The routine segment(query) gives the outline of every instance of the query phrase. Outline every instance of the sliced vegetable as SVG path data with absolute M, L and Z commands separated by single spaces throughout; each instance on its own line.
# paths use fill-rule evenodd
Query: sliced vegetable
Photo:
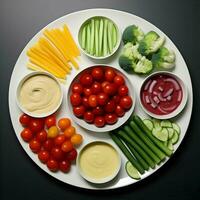
M 153 131 L 152 130 L 154 126 L 151 120 L 147 119 L 144 119 L 143 121 L 144 123 L 149 129 L 149 130 Z
M 138 171 L 132 164 L 130 161 L 127 161 L 125 167 L 127 173 L 131 178 L 139 180 L 140 178 L 141 180 L 141 177 Z
M 178 135 L 177 131 L 174 131 L 173 137 L 171 139 L 172 144 L 176 144 L 177 143 L 179 138 L 179 133 Z
M 107 35 L 108 21 L 106 18 L 104 21 L 104 25 L 103 40 L 103 56 L 106 56 L 108 53 L 108 44 Z
M 86 47 L 86 27 L 84 27 L 82 31 L 81 38 L 81 44 L 84 50 Z
M 178 124 L 174 123 L 172 123 L 172 126 L 175 131 L 179 134 L 181 133 L 181 130 Z
M 99 19 L 95 20 L 95 55 L 98 56 L 99 56 L 99 20 L 97 20 Z
M 172 128 L 172 123 L 168 120 L 162 120 L 160 123 L 161 127 L 170 128 Z
M 99 38 L 99 52 L 101 56 L 103 52 L 103 47 L 102 49 L 103 43 L 103 32 L 104 34 L 103 30 L 105 29 L 104 26 L 104 22 L 102 18 L 100 21 L 100 25 Z
M 168 135 L 168 139 L 171 139 L 173 137 L 175 130 L 172 128 L 167 128 L 169 136 Z
M 166 128 L 158 129 L 154 128 L 152 131 L 152 133 L 155 137 L 161 141 L 165 142 L 166 141 L 168 140 L 168 130 Z
M 90 50 L 90 54 L 93 55 L 94 53 L 94 48 L 95 34 L 95 23 L 93 18 L 91 21 L 91 37 Z
M 90 24 L 88 24 L 87 27 L 87 31 L 86 38 L 87 36 L 86 43 L 87 41 L 86 49 L 87 53 L 91 53 L 90 52 L 91 43 L 90 45 L 91 41 L 91 35 Z

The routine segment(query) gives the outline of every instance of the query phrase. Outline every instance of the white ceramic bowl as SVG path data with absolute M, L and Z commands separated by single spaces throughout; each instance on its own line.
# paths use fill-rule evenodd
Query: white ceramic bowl
M 16 96 L 17 106 L 18 104 L 18 106 L 22 111 L 23 112 L 30 116 L 37 118 L 42 118 L 50 115 L 57 111 L 61 104 L 63 99 L 63 92 L 60 84 L 56 78 L 52 75 L 46 72 L 33 72 L 28 74 L 19 82 L 17 89 Z M 59 87 L 61 92 L 60 99 L 57 106 L 55 108 L 48 112 L 47 113 L 37 114 L 27 111 L 21 104 L 19 100 L 19 98 L 20 90 L 24 82 L 31 77 L 32 77 L 37 75 L 45 75 L 51 78 L 56 81 Z
M 121 41 L 121 34 L 117 25 L 113 20 L 107 17 L 103 16 L 94 16 L 92 17 L 91 17 L 84 21 L 81 25 L 78 32 L 78 43 L 79 47 L 83 53 L 87 55 L 89 57 L 95 59 L 102 60 L 100 59 L 105 59 L 111 56 L 116 52 L 120 45 Z M 80 31 L 81 31 L 83 26 L 90 20 L 93 18 L 104 18 L 109 20 L 115 25 L 117 33 L 117 43 L 115 47 L 112 52 L 104 56 L 95 56 L 88 53 L 86 52 L 88 51 L 84 50 L 80 44 Z
M 101 64 L 97 64 L 99 65 L 94 65 L 85 69 L 84 69 L 77 74 L 72 81 L 69 88 L 67 93 L 68 107 L 70 111 L 72 119 L 78 124 L 84 128 L 94 132 L 106 132 L 111 131 L 119 127 L 125 123 L 129 118 L 134 110 L 136 99 L 135 91 L 130 81 L 124 72 L 120 70 L 110 66 Z M 78 118 L 73 114 L 73 109 L 70 100 L 71 90 L 73 83 L 77 82 L 81 74 L 98 66 L 105 67 L 109 67 L 114 69 L 117 73 L 123 76 L 126 84 L 129 90 L 129 96 L 133 97 L 132 98 L 133 103 L 131 108 L 127 111 L 123 117 L 119 117 L 117 122 L 115 124 L 109 125 L 106 124 L 104 127 L 97 127 L 93 124 L 90 124 L 86 122 L 82 119 Z
M 91 142 L 85 145 L 80 151 L 77 157 L 76 161 L 76 165 L 80 175 L 86 180 L 92 183 L 98 184 L 102 184 L 110 181 L 116 177 L 121 167 L 121 158 L 119 153 L 113 145 L 107 142 L 103 141 L 93 141 L 95 142 Z M 106 144 L 113 148 L 116 152 L 118 156 L 119 160 L 119 161 L 118 165 L 116 169 L 113 173 L 113 174 L 105 178 L 100 179 L 96 179 L 89 177 L 86 175 L 84 173 L 80 166 L 80 160 L 81 154 L 85 148 L 86 149 L 89 145 L 95 144 L 96 143 L 101 143 Z
M 174 117 L 180 113 L 182 111 L 186 104 L 188 97 L 188 93 L 187 88 L 183 81 L 178 76 L 173 73 L 166 71 L 160 71 L 158 72 L 152 73 L 152 74 L 145 78 L 145 79 L 142 84 L 140 88 L 140 94 L 139 100 L 140 98 L 140 104 L 144 111 L 149 115 L 154 118 L 161 119 L 169 119 Z M 175 79 L 179 84 L 181 86 L 182 92 L 183 93 L 182 100 L 179 106 L 172 112 L 168 114 L 164 115 L 158 115 L 151 112 L 144 107 L 141 100 L 141 91 L 145 83 L 154 76 L 159 74 L 168 75 Z

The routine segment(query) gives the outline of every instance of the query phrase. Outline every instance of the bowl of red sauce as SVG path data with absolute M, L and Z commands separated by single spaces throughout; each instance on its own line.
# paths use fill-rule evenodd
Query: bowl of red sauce
M 164 71 L 161 72 L 157 72 L 150 75 L 146 78 L 142 84 L 140 91 L 140 102 L 143 109 L 146 113 L 155 118 L 162 119 L 168 119 L 174 117 L 180 113 L 186 105 L 188 93 L 187 95 L 187 89 L 183 81 L 176 75 L 172 73 Z

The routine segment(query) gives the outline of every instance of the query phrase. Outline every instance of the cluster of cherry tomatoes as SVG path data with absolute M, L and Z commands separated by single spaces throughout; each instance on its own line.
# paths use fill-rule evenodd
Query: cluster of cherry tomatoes
M 29 147 L 33 152 L 38 154 L 38 157 L 41 162 L 47 165 L 48 169 L 54 172 L 60 170 L 63 172 L 67 172 L 70 170 L 71 162 L 76 159 L 77 155 L 77 150 L 76 152 L 75 146 L 82 143 L 82 136 L 79 134 L 77 134 L 75 128 L 71 125 L 71 121 L 67 118 L 61 118 L 58 122 L 56 126 L 56 119 L 55 114 L 45 118 L 33 118 L 25 114 L 22 114 L 19 119 L 20 123 L 24 128 L 21 133 L 21 136 L 24 141 L 29 143 Z
M 71 103 L 73 107 L 73 112 L 75 116 L 79 118 L 83 118 L 87 123 L 94 123 L 98 127 L 102 127 L 106 124 L 113 124 L 117 122 L 118 117 L 122 117 L 126 111 L 130 109 L 132 105 L 132 100 L 129 95 L 129 91 L 127 86 L 126 86 L 124 78 L 118 73 L 113 69 L 109 67 L 104 67 L 98 66 L 100 67 L 95 67 L 89 71 L 83 72 L 78 81 L 72 85 L 72 92 L 70 98 Z

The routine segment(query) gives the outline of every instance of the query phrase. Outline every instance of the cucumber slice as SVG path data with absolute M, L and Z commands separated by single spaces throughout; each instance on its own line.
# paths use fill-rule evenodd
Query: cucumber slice
M 172 126 L 175 131 L 179 134 L 181 133 L 181 130 L 178 124 L 176 123 L 172 123 Z
M 154 127 L 152 121 L 148 119 L 144 119 L 143 121 L 144 123 L 148 128 L 148 129 L 152 131 L 153 127 Z
M 160 124 L 160 120 L 156 119 L 154 119 L 152 120 L 154 127 L 154 128 L 159 129 L 161 130 L 162 128 Z
M 172 128 L 172 123 L 168 120 L 162 120 L 160 124 L 162 126 L 160 127 L 168 128 Z
M 171 139 L 173 137 L 175 130 L 172 128 L 167 128 L 169 135 L 169 139 Z
M 137 169 L 132 165 L 130 161 L 127 161 L 125 167 L 127 173 L 131 178 L 139 180 L 140 179 L 141 179 L 140 175 Z
M 174 149 L 172 142 L 172 140 L 169 140 L 167 146 L 169 149 L 173 151 Z
M 178 135 L 177 131 L 174 131 L 173 137 L 171 139 L 172 144 L 176 144 L 177 143 L 179 138 L 179 133 Z
M 165 142 L 166 141 L 168 140 L 168 130 L 166 128 L 160 129 L 153 128 L 152 133 L 155 137 L 161 141 Z

